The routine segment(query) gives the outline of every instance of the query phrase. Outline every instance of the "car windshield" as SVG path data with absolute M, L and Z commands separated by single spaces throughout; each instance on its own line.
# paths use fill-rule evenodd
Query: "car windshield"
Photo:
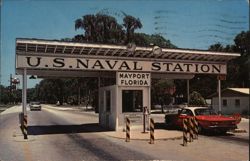
M 213 109 L 205 108 L 203 109 L 195 109 L 194 111 L 196 116 L 197 115 L 216 115 L 216 113 Z
M 31 102 L 32 105 L 39 105 L 41 103 L 37 102 Z

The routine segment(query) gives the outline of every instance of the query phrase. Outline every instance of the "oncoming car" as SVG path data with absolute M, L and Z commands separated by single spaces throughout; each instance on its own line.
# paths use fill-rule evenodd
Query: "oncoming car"
M 233 130 L 237 128 L 237 124 L 239 123 L 241 119 L 239 115 L 231 116 L 224 116 L 216 114 L 213 110 L 213 109 L 206 107 L 185 107 L 181 109 L 179 109 L 177 114 L 166 114 L 165 117 L 165 121 L 168 126 L 176 127 L 178 128 L 182 128 L 183 126 L 183 119 L 193 117 L 197 120 L 198 124 L 199 133 L 203 131 L 204 132 L 210 131 L 222 133 L 226 133 L 228 131 Z
M 30 102 L 29 106 L 31 111 L 34 110 L 40 110 L 41 112 L 41 106 L 40 102 Z

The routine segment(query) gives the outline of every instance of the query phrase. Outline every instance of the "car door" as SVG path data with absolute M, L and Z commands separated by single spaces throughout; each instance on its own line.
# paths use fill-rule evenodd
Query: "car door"
M 176 124 L 178 127 L 182 127 L 183 125 L 183 119 L 192 117 L 193 116 L 193 112 L 189 109 L 183 109 L 178 116 L 178 118 Z

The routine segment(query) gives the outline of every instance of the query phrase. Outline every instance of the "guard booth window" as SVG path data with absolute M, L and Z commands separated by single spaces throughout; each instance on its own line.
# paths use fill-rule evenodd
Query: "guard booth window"
M 106 100 L 106 112 L 110 112 L 111 106 L 111 92 L 112 91 L 108 90 L 105 92 Z
M 143 100 L 142 101 L 143 96 L 142 98 L 143 93 L 142 90 L 122 90 L 122 112 L 142 112 L 142 106 L 143 108 L 142 104 Z

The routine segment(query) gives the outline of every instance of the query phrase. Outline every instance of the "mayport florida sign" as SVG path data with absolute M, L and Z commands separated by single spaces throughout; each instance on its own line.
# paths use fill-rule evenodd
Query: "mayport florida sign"
M 29 55 L 31 56 L 21 55 L 17 55 L 16 60 L 16 68 L 38 69 L 50 69 L 57 70 L 55 69 L 61 70 L 59 69 L 68 70 L 77 70 L 100 71 L 118 71 L 141 72 L 150 72 L 173 73 L 181 73 L 190 74 L 194 73 L 215 74 L 226 74 L 226 63 L 213 63 L 191 62 L 181 62 L 163 61 L 151 60 L 153 61 L 135 60 L 121 60 L 109 58 L 91 58 L 71 57 L 39 56 Z
M 150 86 L 151 82 L 151 75 L 150 73 L 146 73 L 130 72 L 117 72 L 117 79 L 116 79 L 119 87 L 120 86 Z

